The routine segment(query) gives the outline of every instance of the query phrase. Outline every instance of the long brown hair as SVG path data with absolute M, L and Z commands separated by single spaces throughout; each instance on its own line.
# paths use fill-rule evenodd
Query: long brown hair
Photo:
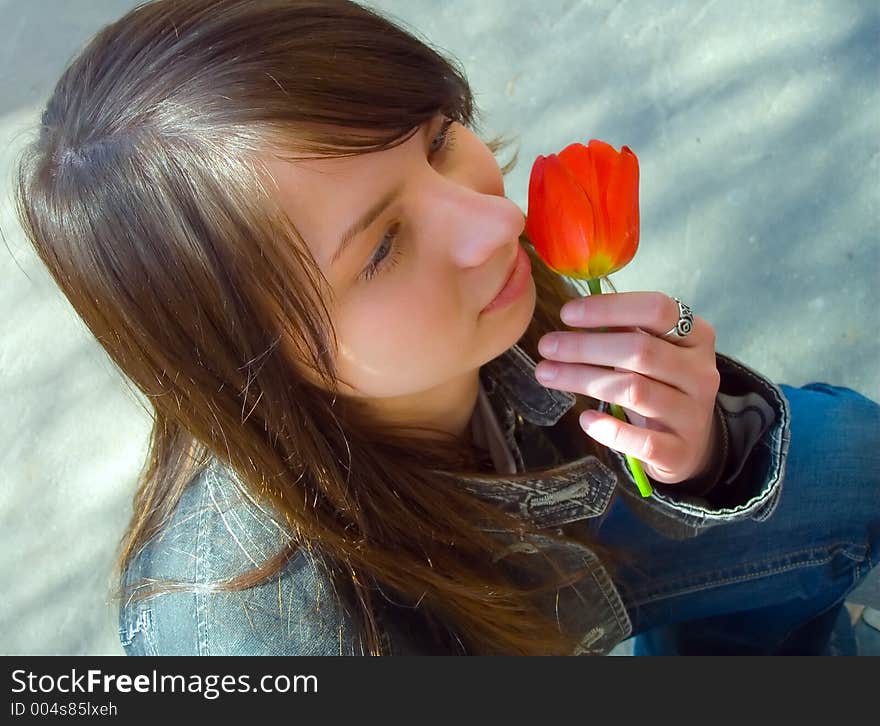
M 493 561 L 505 546 L 483 527 L 558 537 L 473 496 L 449 474 L 487 473 L 469 438 L 433 436 L 383 426 L 338 392 L 331 344 L 335 339 L 326 304 L 328 286 L 291 220 L 282 212 L 260 159 L 267 150 L 342 156 L 390 148 L 439 111 L 475 128 L 477 111 L 464 72 L 415 34 L 362 6 L 342 0 L 159 0 L 143 4 L 99 31 L 63 73 L 43 112 L 38 138 L 27 146 L 20 162 L 15 201 L 22 226 L 59 288 L 119 369 L 147 397 L 153 420 L 150 446 L 114 571 L 117 598 L 131 598 L 120 583 L 129 559 L 164 527 L 186 486 L 215 456 L 255 498 L 270 504 L 290 523 L 290 543 L 278 555 L 216 589 L 249 588 L 273 576 L 303 543 L 319 548 L 335 585 L 357 608 L 371 655 L 382 653 L 371 593 L 393 591 L 397 600 L 417 602 L 428 623 L 440 623 L 469 654 L 570 654 L 580 634 L 563 632 Z M 547 268 L 524 239 L 531 258 L 538 297 L 532 321 L 519 343 L 536 360 L 539 336 L 561 326 L 560 305 L 583 292 Z M 578 428 L 577 416 L 597 401 L 581 395 L 559 425 L 607 464 L 607 453 Z M 558 574 L 547 589 L 584 577 L 516 552 L 505 555 L 521 567 Z M 619 556 L 580 534 L 612 571 Z M 301 363 L 320 375 L 321 387 L 304 377 Z M 487 143 L 495 154 L 511 142 L 497 137 Z M 138 587 L 135 599 L 158 592 Z M 516 163 L 517 154 L 501 170 L 506 175 Z

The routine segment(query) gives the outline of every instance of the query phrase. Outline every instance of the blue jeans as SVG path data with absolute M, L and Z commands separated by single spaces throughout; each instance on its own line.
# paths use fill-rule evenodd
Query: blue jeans
M 695 537 L 684 541 L 666 539 L 633 515 L 622 498 L 616 499 L 606 516 L 596 524 L 596 534 L 602 542 L 634 553 L 641 572 L 624 564 L 614 578 L 633 623 L 634 655 L 738 655 L 855 654 L 855 640 L 842 602 L 880 559 L 880 405 L 850 388 L 815 382 L 799 388 L 780 384 L 791 405 L 791 439 L 782 494 L 777 510 L 766 522 L 742 521 L 713 528 Z

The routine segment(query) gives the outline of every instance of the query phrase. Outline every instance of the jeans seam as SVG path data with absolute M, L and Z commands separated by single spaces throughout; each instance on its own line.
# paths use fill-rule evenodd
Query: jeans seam
M 830 553 L 824 557 L 776 567 L 745 575 L 713 580 L 700 586 L 695 585 L 664 594 L 652 594 L 639 599 L 633 598 L 633 604 L 637 606 L 645 605 L 661 600 L 707 589 L 722 585 L 727 585 L 773 575 L 804 567 L 825 564 L 830 561 L 838 554 L 842 554 L 857 563 L 864 562 L 865 557 L 854 557 L 845 549 L 850 546 L 867 552 L 867 546 L 849 542 L 842 542 L 829 548 Z M 789 553 L 785 557 L 791 557 L 810 552 L 816 548 L 808 548 Z M 692 575 L 687 579 L 693 579 Z

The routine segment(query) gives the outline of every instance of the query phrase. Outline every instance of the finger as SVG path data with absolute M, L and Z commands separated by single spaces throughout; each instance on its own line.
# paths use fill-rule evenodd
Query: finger
M 702 382 L 695 381 L 692 372 L 697 363 L 686 358 L 692 351 L 682 350 L 682 346 L 671 345 L 660 339 L 642 332 L 601 333 L 556 331 L 545 335 L 540 339 L 538 351 L 545 358 L 565 363 L 577 363 L 618 368 L 639 373 L 676 388 L 689 395 L 700 395 Z M 548 346 L 556 342 L 555 352 Z
M 674 299 L 665 293 L 653 291 L 634 291 L 630 292 L 583 296 L 566 302 L 560 310 L 560 319 L 567 325 L 585 328 L 614 327 L 638 327 L 655 336 L 660 337 L 669 331 L 678 323 L 680 309 Z M 693 347 L 703 343 L 712 326 L 700 316 L 694 315 L 694 326 L 692 332 L 684 338 L 668 341 L 677 346 Z
M 659 469 L 673 469 L 682 456 L 682 440 L 675 434 L 637 427 L 629 423 L 624 422 L 610 415 L 591 410 L 583 412 L 579 418 L 580 427 L 592 438 L 608 447 L 632 456 L 644 463 Z
M 648 418 L 662 419 L 665 426 L 674 431 L 681 430 L 692 415 L 690 399 L 679 390 L 666 384 L 631 371 L 620 371 L 579 363 L 562 363 L 542 360 L 535 369 L 535 375 L 539 382 L 546 387 L 583 394 L 606 402 L 619 404 L 627 410 Z M 545 372 L 554 373 L 553 379 L 543 378 Z

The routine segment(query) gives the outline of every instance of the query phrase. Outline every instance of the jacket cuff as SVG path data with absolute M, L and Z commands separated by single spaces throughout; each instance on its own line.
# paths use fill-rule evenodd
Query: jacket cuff
M 727 471 L 729 467 L 729 438 L 730 434 L 726 416 L 718 398 L 716 397 L 713 414 L 717 427 L 716 434 L 718 441 L 715 457 L 709 470 L 700 476 L 679 483 L 668 485 L 662 483 L 658 486 L 668 487 L 693 496 L 704 497 L 721 481 L 723 476 L 728 476 Z
M 752 518 L 760 521 L 770 516 L 778 503 L 790 441 L 790 413 L 789 404 L 780 387 L 758 372 L 732 357 L 716 352 L 716 360 L 723 381 L 716 399 L 727 423 L 729 455 L 726 467 L 715 487 L 704 496 L 711 509 L 728 509 L 742 507 L 753 503 L 759 505 L 752 513 Z
M 720 415 L 726 431 L 726 460 L 704 480 L 674 484 L 652 483 L 654 493 L 648 498 L 641 497 L 626 464 L 624 455 L 613 449 L 608 450 L 620 463 L 619 471 L 623 474 L 623 494 L 631 501 L 636 514 L 662 533 L 674 538 L 692 537 L 708 527 L 745 518 L 762 521 L 771 516 L 779 501 L 790 440 L 790 415 L 789 404 L 780 387 L 756 371 L 730 356 L 716 352 L 716 361 L 721 380 L 716 400 L 716 415 Z

